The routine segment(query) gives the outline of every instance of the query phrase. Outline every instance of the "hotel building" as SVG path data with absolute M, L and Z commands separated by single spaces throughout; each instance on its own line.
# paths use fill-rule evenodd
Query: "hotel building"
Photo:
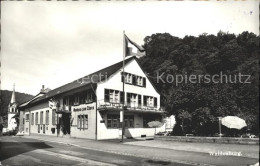
M 120 138 L 122 133 L 122 124 L 120 121 L 120 111 L 124 110 L 124 123 L 125 125 L 124 136 L 133 138 L 150 137 L 154 137 L 154 128 L 149 128 L 147 123 L 154 120 L 163 121 L 163 111 L 160 106 L 160 95 L 142 69 L 136 57 L 130 57 L 125 60 L 124 74 L 123 71 L 123 61 L 117 63 L 79 79 L 57 88 L 53 90 L 47 91 L 43 91 L 28 102 L 22 104 L 18 107 L 25 119 L 24 124 L 24 134 L 36 134 L 60 136 L 66 136 L 101 140 L 104 139 L 111 139 Z M 125 79 L 124 92 L 123 91 L 123 79 Z

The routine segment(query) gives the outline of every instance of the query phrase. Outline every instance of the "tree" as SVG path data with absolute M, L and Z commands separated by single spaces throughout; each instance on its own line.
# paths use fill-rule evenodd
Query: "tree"
M 259 48 L 259 37 L 252 33 L 244 32 L 238 35 L 231 34 L 220 31 L 217 35 L 206 34 L 202 34 L 197 37 L 191 36 L 186 36 L 182 39 L 174 36 L 168 33 L 157 33 L 146 37 L 144 46 L 146 50 L 146 56 L 140 58 L 140 62 L 146 72 L 149 73 L 150 78 L 162 96 L 161 105 L 165 107 L 168 115 L 175 115 L 177 124 L 173 130 L 182 135 L 185 132 L 195 132 L 201 135 L 213 134 L 218 128 L 216 118 L 220 116 L 237 115 L 245 116 L 249 125 L 251 130 L 258 133 L 259 120 L 252 117 L 258 117 L 259 107 L 259 86 L 259 70 L 258 66 Z M 220 74 L 220 73 L 228 75 L 235 76 L 240 73 L 244 75 L 250 75 L 250 83 L 196 83 L 181 83 L 177 85 L 173 82 L 162 82 L 157 80 L 158 73 L 164 73 L 162 79 L 166 81 L 167 75 L 200 75 L 208 75 Z M 204 127 L 210 126 L 213 129 L 211 130 Z

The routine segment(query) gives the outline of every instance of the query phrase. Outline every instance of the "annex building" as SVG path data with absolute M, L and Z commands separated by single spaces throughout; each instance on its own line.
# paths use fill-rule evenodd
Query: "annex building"
M 52 90 L 44 90 L 29 101 L 24 103 L 19 106 L 20 114 L 24 119 L 24 134 L 35 134 L 61 136 L 67 135 L 71 137 L 94 139 L 98 140 L 120 138 L 122 132 L 120 118 L 120 112 L 123 108 L 123 103 L 125 103 L 124 119 L 125 127 L 124 136 L 133 138 L 154 136 L 155 128 L 149 128 L 147 123 L 154 120 L 163 121 L 163 112 L 160 106 L 160 95 L 145 74 L 140 65 L 136 57 L 129 57 L 125 62 L 125 66 L 124 71 L 125 77 L 123 77 L 123 61 L 117 63 L 84 77 Z M 123 80 L 125 83 L 124 89 L 125 93 L 123 93 Z

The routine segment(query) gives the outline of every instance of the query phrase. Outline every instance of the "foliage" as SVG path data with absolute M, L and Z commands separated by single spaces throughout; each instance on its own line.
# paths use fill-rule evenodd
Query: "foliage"
M 220 31 L 217 35 L 202 34 L 197 37 L 191 36 L 186 36 L 182 38 L 175 37 L 168 33 L 158 33 L 145 37 L 144 42 L 144 46 L 147 55 L 139 59 L 145 71 L 161 94 L 161 103 L 166 109 L 168 115 L 176 115 L 177 124 L 175 128 L 179 128 L 184 133 L 192 133 L 200 135 L 211 135 L 218 131 L 218 121 L 217 117 L 222 116 L 234 115 L 245 119 L 248 125 L 248 130 L 258 133 L 259 120 L 258 116 L 259 104 L 258 97 L 259 99 L 259 71 L 258 67 L 259 43 L 259 37 L 252 33 L 246 32 L 237 35 L 226 33 Z M 240 73 L 244 75 L 250 75 L 249 83 L 236 83 L 193 83 L 189 82 L 176 85 L 176 82 L 165 81 L 168 75 L 208 75 L 212 76 L 215 74 L 219 74 L 235 76 Z M 157 78 L 163 73 L 162 80 Z M 234 76 L 230 79 L 234 81 Z
M 8 116 L 7 118 L 8 106 L 9 104 L 11 99 L 12 91 L 4 90 L 0 90 L 0 118 L 1 116 L 3 120 L 3 124 L 5 128 L 7 126 L 7 122 Z M 26 101 L 27 101 L 33 97 L 32 95 L 26 94 L 25 93 L 15 92 L 16 100 L 17 103 L 20 104 Z

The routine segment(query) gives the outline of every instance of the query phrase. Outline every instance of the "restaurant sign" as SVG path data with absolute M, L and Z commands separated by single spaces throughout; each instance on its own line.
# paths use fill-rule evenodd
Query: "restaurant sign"
M 72 110 L 75 112 L 83 111 L 90 110 L 94 110 L 94 106 L 85 106 L 87 107 L 75 108 Z

